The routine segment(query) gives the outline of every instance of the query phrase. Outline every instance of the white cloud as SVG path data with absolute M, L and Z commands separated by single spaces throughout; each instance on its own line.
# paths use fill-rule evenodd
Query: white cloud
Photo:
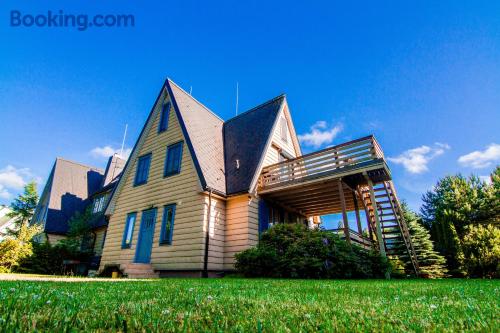
M 396 164 L 401 164 L 409 172 L 413 174 L 419 174 L 428 171 L 427 164 L 433 159 L 445 153 L 445 151 L 450 149 L 450 146 L 448 144 L 436 142 L 433 147 L 430 147 L 425 145 L 415 148 L 407 150 L 398 156 L 396 157 L 388 157 L 388 160 Z
M 323 145 L 332 143 L 333 139 L 342 131 L 342 125 L 337 125 L 329 127 L 326 121 L 318 121 L 310 127 L 310 132 L 303 134 L 298 136 L 299 141 L 306 146 L 311 146 L 315 148 L 318 148 Z
M 474 169 L 484 168 L 492 166 L 494 162 L 500 162 L 500 144 L 492 143 L 485 149 L 481 151 L 480 150 L 474 151 L 470 153 L 459 157 L 458 161 L 462 166 L 476 168 Z
M 0 199 L 10 199 L 12 195 L 8 190 L 3 187 L 3 185 L 0 185 Z
M 30 170 L 24 169 L 17 169 L 11 165 L 6 165 L 8 166 L 0 170 L 0 185 L 7 188 L 18 189 L 22 189 L 26 183 L 23 177 Z
M 6 167 L 0 170 L 0 199 L 10 199 L 13 195 L 10 191 L 18 191 L 22 189 L 29 181 L 34 180 L 39 183 L 41 181 L 40 177 L 35 176 L 30 170 L 29 168 L 17 168 L 11 165 L 7 165 Z
M 115 153 L 119 154 L 120 153 L 120 149 L 118 148 L 114 148 L 108 145 L 107 145 L 103 147 L 96 147 L 91 150 L 90 153 L 91 156 L 97 159 L 106 159 L 110 157 Z M 130 154 L 132 149 L 130 148 L 125 148 L 122 155 L 126 159 L 128 158 Z

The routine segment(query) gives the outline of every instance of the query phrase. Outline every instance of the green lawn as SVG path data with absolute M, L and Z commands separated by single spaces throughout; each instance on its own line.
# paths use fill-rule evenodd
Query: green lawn
M 97 331 L 182 331 L 186 332 L 225 331 L 245 332 L 252 331 L 274 332 L 321 331 L 440 331 L 500 331 L 500 281 L 480 280 L 396 280 L 388 281 L 374 280 L 352 281 L 226 279 L 171 279 L 115 282 L 99 281 L 82 282 L 0 281 L 0 331 L 64 331 L 68 330 Z

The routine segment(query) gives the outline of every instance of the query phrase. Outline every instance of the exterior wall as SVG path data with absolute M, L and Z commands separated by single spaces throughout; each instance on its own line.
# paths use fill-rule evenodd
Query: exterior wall
M 258 225 L 258 199 L 248 194 L 230 198 L 226 201 L 226 222 L 225 233 L 224 256 L 224 270 L 230 270 L 234 269 L 234 255 L 257 244 L 259 236 Z
M 273 132 L 271 145 L 266 152 L 263 163 L 263 167 L 274 164 L 279 162 L 279 152 L 277 149 L 277 147 L 281 148 L 286 154 L 296 158 L 298 152 L 296 152 L 293 143 L 289 123 L 290 125 L 290 119 L 287 117 L 285 112 L 281 112 L 277 119 L 277 123 Z M 287 119 L 288 126 L 287 127 L 287 139 L 286 141 L 281 138 L 281 127 L 280 123 L 282 118 Z
M 46 238 L 44 238 L 44 242 L 46 239 L 52 245 L 54 245 L 60 241 L 67 238 L 66 236 L 57 234 L 44 234 Z
M 226 213 L 226 203 L 224 199 L 218 198 L 212 195 L 211 202 L 209 236 L 208 270 L 216 270 L 218 271 L 223 270 L 224 258 L 225 231 Z M 206 232 L 208 224 L 209 197 L 206 194 L 205 199 L 204 232 Z M 203 244 L 205 245 L 205 240 Z
M 145 138 L 138 154 L 131 157 L 129 172 L 125 171 L 122 187 L 116 198 L 114 205 L 114 212 L 110 219 L 100 267 L 101 269 L 108 264 L 124 264 L 133 262 L 135 255 L 142 214 L 143 210 L 153 207 L 157 207 L 157 212 L 151 257 L 151 263 L 154 269 L 161 270 L 201 270 L 203 266 L 204 232 L 203 234 L 205 206 L 205 198 L 200 192 L 198 176 L 194 167 L 189 150 L 184 138 L 175 112 L 173 108 L 169 111 L 169 123 L 167 131 L 159 134 L 157 130 L 160 116 L 160 111 L 165 98 L 163 94 L 154 109 L 151 126 L 146 125 Z M 164 178 L 163 174 L 167 145 L 184 140 L 183 151 L 180 174 Z M 172 245 L 159 245 L 160 232 L 162 223 L 164 205 L 177 203 L 174 224 Z M 137 158 L 147 153 L 152 153 L 148 180 L 146 184 L 134 187 L 133 183 L 136 171 Z M 127 214 L 133 212 L 138 212 L 134 228 L 131 249 L 121 249 L 122 240 Z
M 95 256 L 101 256 L 102 254 L 106 232 L 106 228 L 102 228 L 94 231 L 95 235 L 95 239 L 94 243 L 93 252 Z

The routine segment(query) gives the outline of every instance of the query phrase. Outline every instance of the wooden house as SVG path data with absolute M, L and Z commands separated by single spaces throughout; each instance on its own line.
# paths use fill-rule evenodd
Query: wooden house
M 90 246 L 94 255 L 90 268 L 98 269 L 107 227 L 107 219 L 104 214 L 104 210 L 108 202 L 110 195 L 120 176 L 126 161 L 115 154 L 109 158 L 105 171 L 100 169 L 57 157 L 36 208 L 31 223 L 43 225 L 42 233 L 35 237 L 35 241 L 42 242 L 48 241 L 51 245 L 67 237 L 70 219 L 77 213 L 81 213 L 90 206 L 92 216 L 89 222 L 91 227 L 91 238 L 85 241 L 85 246 Z
M 303 223 L 313 227 L 319 222 L 319 216 L 342 212 L 344 227 L 337 231 L 349 242 L 378 249 L 383 255 L 391 255 L 398 242 L 403 242 L 418 269 L 408 232 L 382 151 L 372 135 L 306 155 L 302 155 L 285 95 L 278 96 L 231 119 L 224 121 L 168 78 L 162 87 L 122 173 L 114 188 L 105 212 L 109 219 L 100 266 L 101 271 L 107 267 L 117 267 L 130 277 L 179 276 L 211 276 L 234 269 L 234 254 L 257 244 L 260 233 L 276 223 Z M 351 230 L 347 214 L 355 211 L 357 230 Z M 369 237 L 362 232 L 363 223 L 369 231 Z

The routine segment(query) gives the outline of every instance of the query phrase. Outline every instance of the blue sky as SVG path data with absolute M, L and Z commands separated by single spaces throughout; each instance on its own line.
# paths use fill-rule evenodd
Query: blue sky
M 133 146 L 166 75 L 182 86 L 224 119 L 235 116 L 235 84 L 239 82 L 239 103 L 241 112 L 281 93 L 286 93 L 298 134 L 304 135 L 303 148 L 306 152 L 373 133 L 382 145 L 389 162 L 400 196 L 417 209 L 420 205 L 420 196 L 442 176 L 456 173 L 488 175 L 500 159 L 499 115 L 500 105 L 500 2 L 468 2 L 452 1 L 407 3 L 391 2 L 345 4 L 341 2 L 311 2 L 304 6 L 289 2 L 212 2 L 204 4 L 190 1 L 73 1 L 69 2 L 6 1 L 0 5 L 0 203 L 8 203 L 21 189 L 23 183 L 32 178 L 44 184 L 56 156 L 104 167 L 105 159 L 98 153 L 106 147 L 119 149 L 125 124 L 129 124 L 126 147 Z M 9 20 L 10 10 L 19 10 L 23 15 L 62 11 L 68 14 L 134 14 L 136 27 L 90 28 L 83 32 L 71 27 L 10 27 Z

